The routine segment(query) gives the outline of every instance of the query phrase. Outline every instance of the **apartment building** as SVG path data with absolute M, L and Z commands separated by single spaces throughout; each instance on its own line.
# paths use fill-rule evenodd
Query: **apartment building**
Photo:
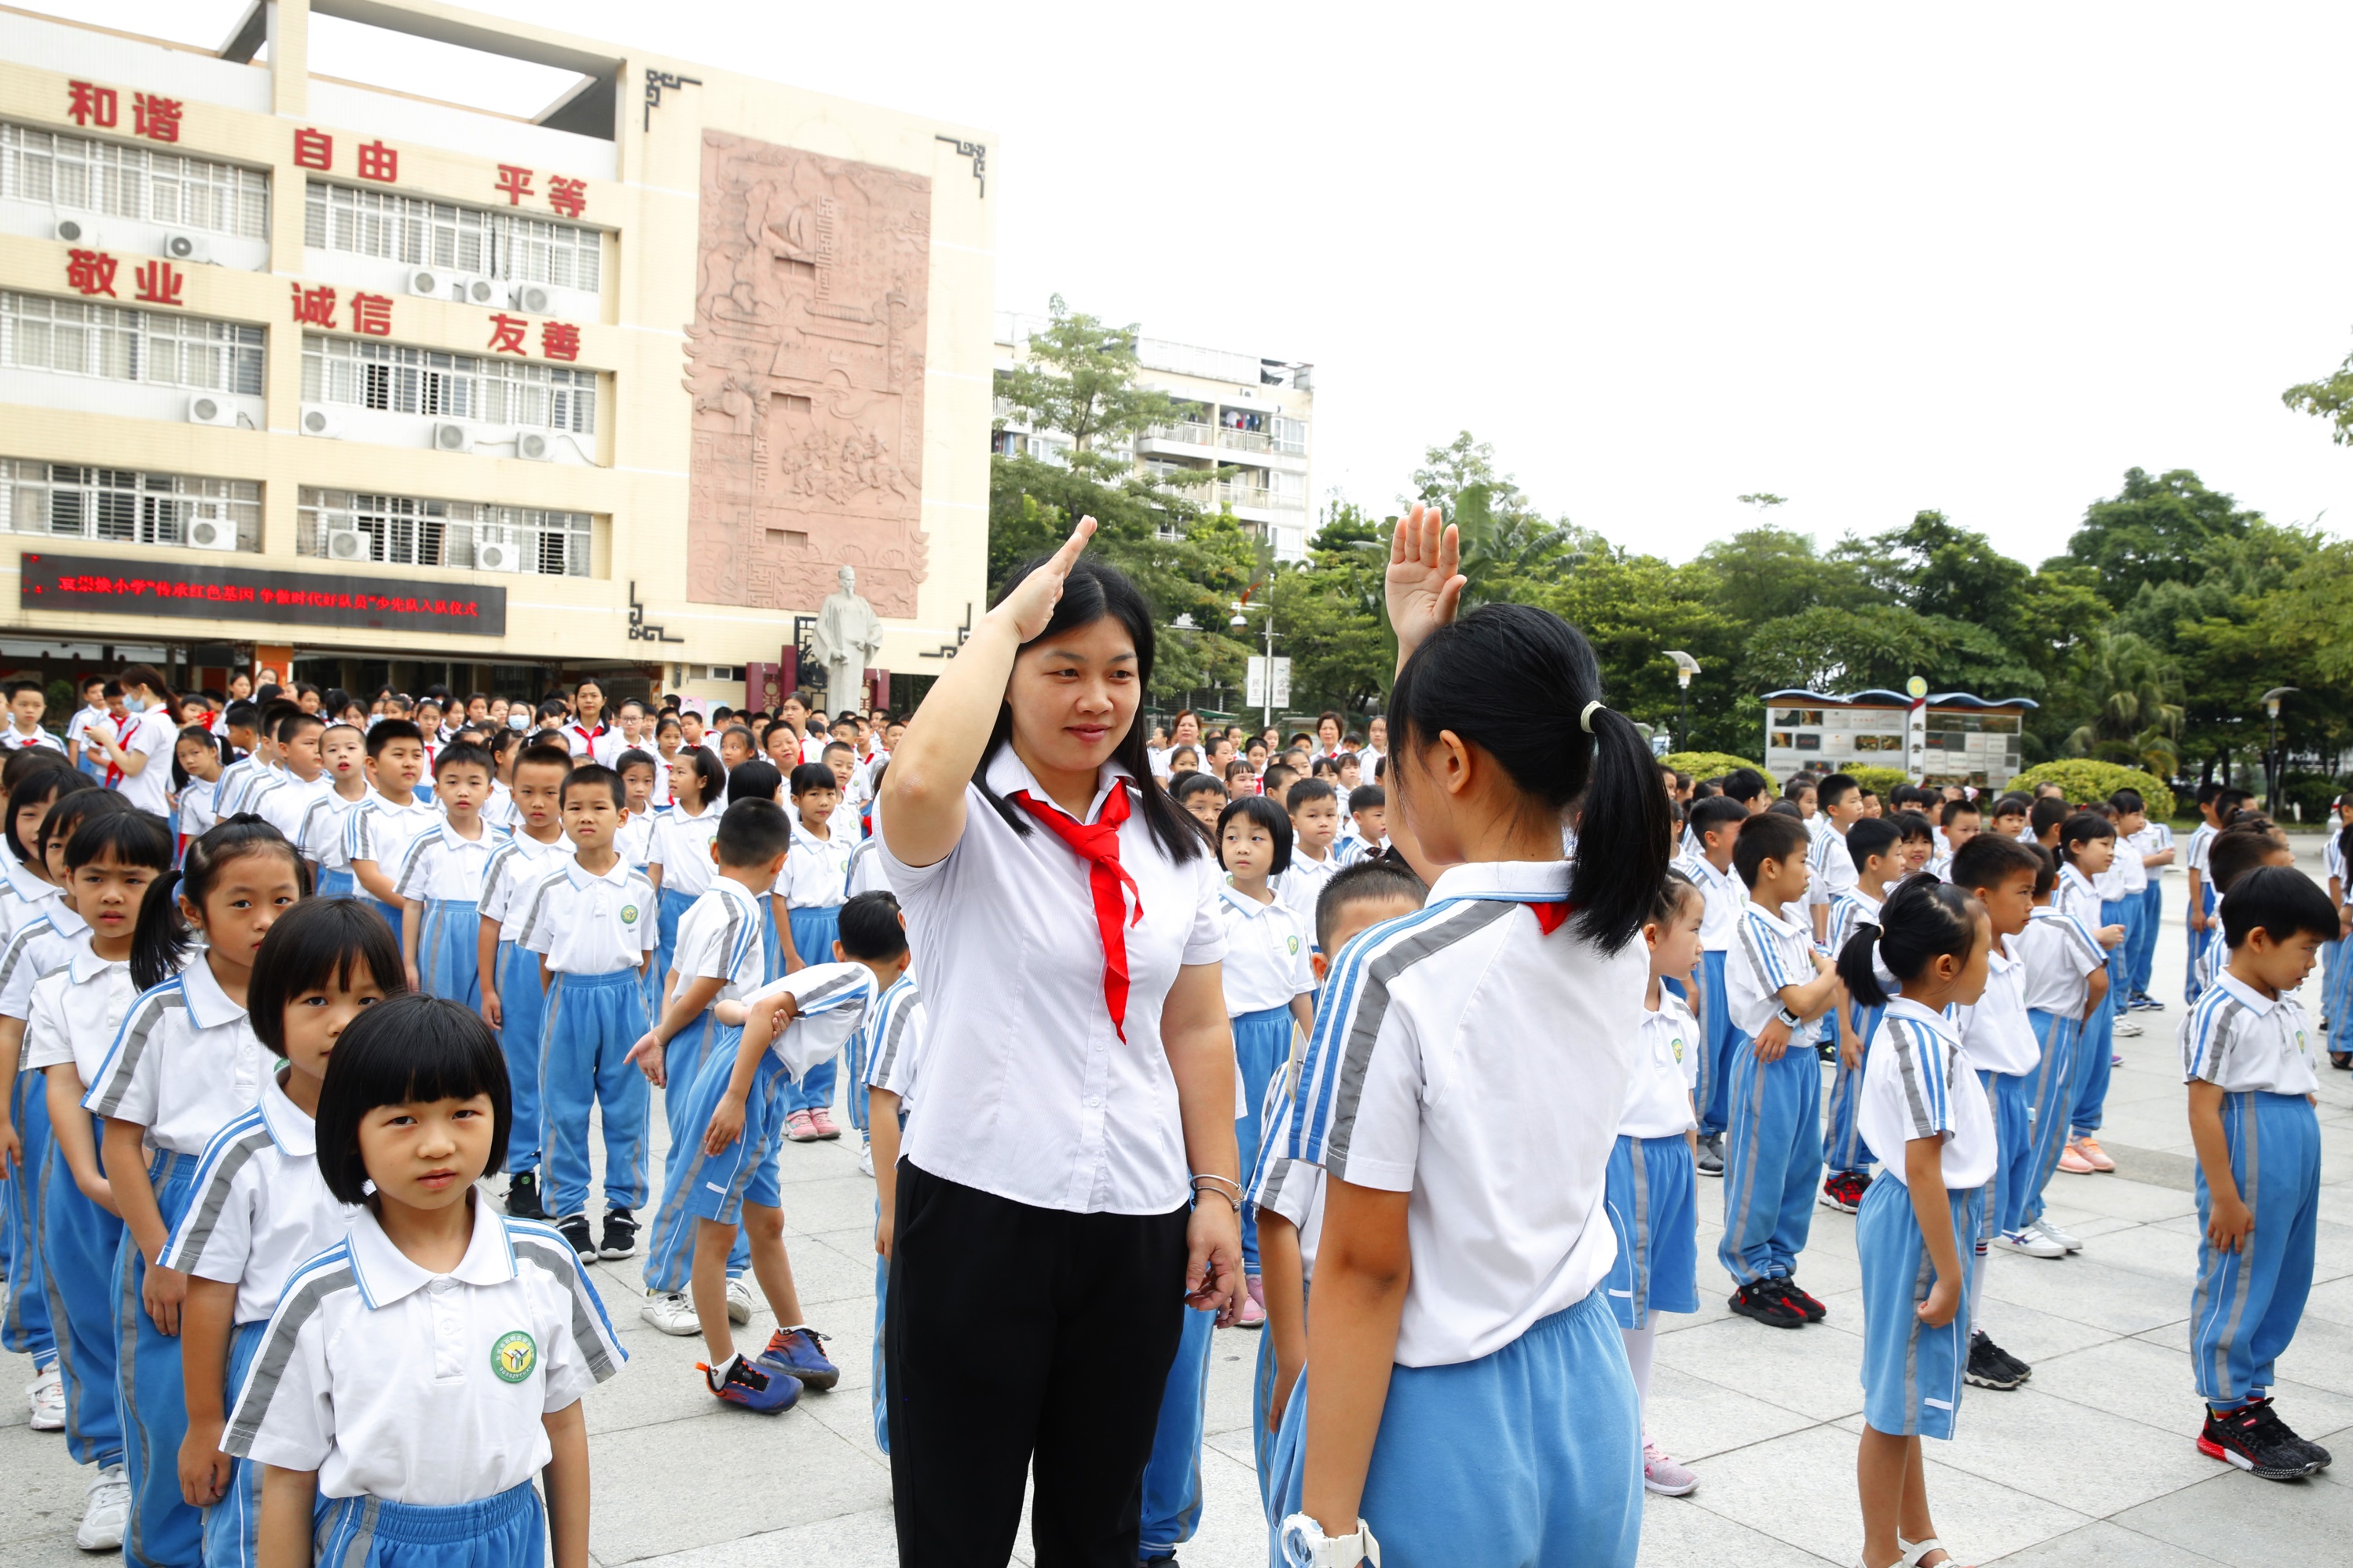
M 743 702 L 744 666 L 792 665 L 844 564 L 887 627 L 863 693 L 828 693 L 834 707 L 887 691 L 891 679 L 934 672 L 985 596 L 993 242 L 987 133 L 422 0 L 257 0 L 212 50 L 0 10 L 0 670 L 54 679 L 133 658 L 166 662 L 198 681 L 248 662 L 355 686 L 379 679 L 501 689 L 596 672 L 619 688 Z M 569 73 L 569 86 L 530 119 L 437 100 L 434 79 L 368 86 L 311 73 L 306 40 L 319 17 Z
M 1139 470 L 1183 490 L 1209 510 L 1229 506 L 1237 519 L 1270 541 L 1279 561 L 1304 560 L 1310 531 L 1310 447 L 1314 366 L 1142 337 L 1138 338 L 1139 384 L 1166 392 L 1179 403 L 1180 417 L 1137 438 L 1129 452 Z M 1071 445 L 1066 434 L 1031 430 L 999 399 L 990 448 L 997 453 L 1029 453 L 1052 461 Z M 996 315 L 995 366 L 1001 374 L 1024 362 L 1029 335 L 1050 324 L 1047 317 L 1001 311 Z M 1240 470 L 1222 480 L 1211 476 L 1221 468 Z

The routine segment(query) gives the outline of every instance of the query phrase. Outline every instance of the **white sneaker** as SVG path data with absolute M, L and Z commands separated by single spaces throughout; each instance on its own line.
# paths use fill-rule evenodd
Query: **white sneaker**
M 1995 1239 L 1997 1245 L 2015 1253 L 2040 1258 L 2057 1258 L 2065 1257 L 2067 1248 L 2056 1241 L 2042 1235 L 2039 1230 L 2030 1228 L 2023 1231 L 2002 1231 Z
M 39 1375 L 26 1389 L 30 1409 L 29 1426 L 36 1431 L 58 1431 L 64 1428 L 66 1411 L 60 1373 L 53 1366 Z
M 2083 1243 L 2051 1221 L 2045 1215 L 2031 1222 L 2029 1227 L 2069 1253 L 2080 1252 L 2083 1248 Z
M 640 1310 L 641 1320 L 659 1331 L 673 1336 L 687 1337 L 700 1334 L 700 1321 L 689 1296 L 681 1292 L 649 1291 Z
M 750 1281 L 742 1276 L 728 1279 L 726 1289 L 727 1313 L 731 1322 L 737 1325 L 748 1324 L 753 1315 L 754 1299 Z
M 870 1142 L 861 1141 L 859 1161 L 859 1169 L 862 1173 L 871 1177 L 875 1173 L 872 1151 Z
M 2119 1017 L 2113 1027 L 2113 1035 L 2119 1037 L 2137 1037 L 2143 1034 L 2142 1026 L 2137 1023 Z
M 127 1525 L 131 1492 L 122 1464 L 103 1467 L 87 1485 L 88 1503 L 75 1536 L 76 1545 L 85 1552 L 107 1552 L 120 1549 Z

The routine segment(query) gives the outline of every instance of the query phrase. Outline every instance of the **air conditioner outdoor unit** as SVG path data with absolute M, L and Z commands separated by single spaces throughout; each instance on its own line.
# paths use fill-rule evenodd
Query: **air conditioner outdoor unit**
M 488 307 L 498 302 L 500 296 L 498 286 L 487 279 L 477 277 L 460 277 L 453 280 L 453 289 L 451 297 L 470 304 Z
M 510 297 L 512 307 L 527 313 L 543 315 L 549 313 L 553 298 L 545 286 L 534 283 L 522 283 L 513 286 Z
M 525 431 L 519 433 L 516 438 L 516 453 L 519 458 L 543 462 L 554 460 L 553 437 L 543 432 Z
M 95 225 L 86 218 L 76 216 L 64 216 L 54 220 L 52 226 L 53 238 L 70 245 L 84 246 L 98 243 L 98 234 Z
M 406 290 L 410 295 L 429 298 L 456 298 L 454 287 L 457 280 L 450 275 L 431 268 L 418 268 L 408 270 L 406 279 Z
M 238 546 L 237 531 L 233 521 L 216 518 L 197 518 L 190 521 L 187 528 L 187 542 L 191 548 L 217 551 L 235 551 Z
M 303 404 L 301 408 L 299 426 L 301 433 L 306 436 L 332 438 L 341 437 L 344 428 L 343 417 L 341 413 L 328 406 L 316 404 Z
M 210 260 L 208 237 L 201 233 L 176 230 L 164 233 L 159 250 L 164 258 L 175 261 L 200 263 Z
M 364 531 L 357 529 L 332 528 L 325 531 L 325 552 L 328 559 L 340 562 L 365 562 L 371 557 L 370 537 Z
M 434 424 L 430 429 L 430 444 L 438 451 L 458 453 L 470 452 L 474 443 L 473 432 L 465 425 L 443 422 Z
M 239 415 L 237 408 L 216 395 L 200 394 L 189 398 L 186 409 L 186 417 L 189 423 L 234 428 L 237 425 Z
M 475 563 L 478 570 L 489 572 L 513 573 L 522 570 L 522 551 L 516 543 L 505 541 L 479 542 L 475 550 Z

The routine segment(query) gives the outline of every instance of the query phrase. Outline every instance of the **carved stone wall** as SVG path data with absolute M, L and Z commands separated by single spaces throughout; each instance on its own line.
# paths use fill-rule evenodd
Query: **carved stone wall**
M 855 565 L 860 591 L 885 617 L 912 617 L 927 563 L 921 500 L 931 183 L 928 178 L 709 131 L 703 136 L 697 313 L 688 331 L 686 385 L 694 397 L 687 594 L 693 602 L 813 612 L 835 588 L 839 565 Z

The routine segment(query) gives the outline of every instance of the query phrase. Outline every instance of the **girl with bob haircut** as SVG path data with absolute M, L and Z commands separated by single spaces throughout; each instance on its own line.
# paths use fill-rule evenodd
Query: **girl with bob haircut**
M 486 1024 L 467 1007 L 413 993 L 370 1005 L 343 1031 L 328 1061 L 315 1120 L 318 1172 L 332 1197 L 355 1207 L 346 1237 L 300 1265 L 285 1283 L 222 1441 L 224 1452 L 264 1466 L 257 1542 L 259 1568 L 308 1568 L 314 1560 L 383 1568 L 541 1568 L 550 1551 L 558 1568 L 585 1568 L 589 1521 L 589 1463 L 581 1396 L 625 1360 L 598 1298 L 569 1246 L 552 1226 L 499 1215 L 477 1190 L 480 1175 L 502 1159 L 512 1115 L 505 1056 Z M 467 1371 L 451 1378 L 441 1363 L 453 1356 Z M 545 1483 L 545 1511 L 531 1482 Z
M 1650 963 L 1640 934 L 1666 872 L 1673 824 L 1655 762 L 1635 724 L 1606 705 L 1594 651 L 1581 633 L 1545 610 L 1496 603 L 1460 615 L 1459 535 L 1436 511 L 1417 505 L 1393 533 L 1385 592 L 1400 658 L 1391 700 L 1390 830 L 1402 855 L 1435 875 L 1423 910 L 1363 931 L 1333 957 L 1286 1123 L 1270 1131 L 1270 1156 L 1321 1166 L 1327 1182 L 1304 1371 L 1269 1454 L 1274 1562 L 1354 1566 L 1362 1558 L 1462 1565 L 1633 1563 L 1641 1518 L 1643 1440 L 1637 1393 L 1606 1287 L 1617 1247 L 1602 1202 L 1620 1117 L 1636 1070 Z M 1563 855 L 1570 805 L 1582 803 L 1574 858 Z
M 1863 1194 L 1855 1223 L 1865 1318 L 1862 1369 L 1865 1405 L 1857 1470 L 1864 1533 L 1862 1568 L 1922 1564 L 1937 1568 L 1956 1561 L 1936 1539 L 1926 1494 L 1920 1438 L 1953 1436 L 1968 1361 L 1972 1257 L 1984 1233 L 1985 1208 L 1999 1157 L 1990 1101 L 1946 1008 L 1977 1004 L 1987 983 L 1993 938 L 1988 912 L 1968 892 L 1923 873 L 1900 883 L 1881 907 L 1879 923 L 1859 925 L 1838 956 L 1837 971 L 1858 1006 L 1885 1008 L 1866 1050 L 1856 1123 L 1883 1173 Z M 1892 998 L 1878 972 L 1883 966 L 1901 987 Z

